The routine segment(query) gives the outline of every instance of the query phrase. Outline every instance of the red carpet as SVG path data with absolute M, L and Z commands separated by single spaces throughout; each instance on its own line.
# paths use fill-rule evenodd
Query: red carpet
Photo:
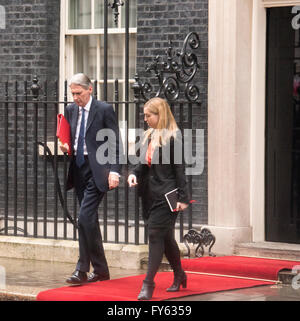
M 261 258 L 237 256 L 224 256 L 222 257 L 207 257 L 191 259 L 186 259 L 182 260 L 183 269 L 187 271 L 192 271 L 216 274 L 229 275 L 270 280 L 278 280 L 278 272 L 283 269 L 292 269 L 294 265 L 299 265 L 300 261 L 293 261 Z
M 173 272 L 161 272 L 156 275 L 155 280 L 156 286 L 152 300 L 159 301 L 173 298 L 220 291 L 251 287 L 261 285 L 273 284 L 277 279 L 278 272 L 283 269 L 291 269 L 300 262 L 243 257 L 232 257 L 208 257 L 182 260 L 183 268 L 187 271 L 203 272 L 217 274 L 273 280 L 275 281 L 255 280 L 214 275 L 207 275 L 192 273 L 188 273 L 188 278 L 187 289 L 181 289 L 179 292 L 171 293 L 165 291 L 173 282 Z M 106 281 L 98 282 L 81 286 L 68 286 L 40 292 L 37 297 L 37 301 L 136 301 L 145 275 L 139 275 Z
M 64 287 L 40 292 L 37 297 L 37 301 L 136 301 L 145 275 L 134 276 L 106 281 L 98 282 L 91 284 L 75 287 Z M 187 289 L 182 289 L 178 292 L 170 293 L 165 290 L 172 284 L 173 278 L 173 272 L 159 272 L 155 278 L 156 288 L 155 288 L 152 300 L 157 301 L 173 298 L 205 293 L 221 291 L 233 289 L 250 287 L 267 284 L 274 284 L 271 282 L 266 282 L 253 280 L 229 278 L 227 277 L 212 276 L 193 274 L 188 274 L 188 278 Z

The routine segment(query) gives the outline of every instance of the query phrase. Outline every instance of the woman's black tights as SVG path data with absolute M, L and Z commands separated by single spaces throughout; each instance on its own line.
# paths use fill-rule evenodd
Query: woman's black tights
M 175 274 L 182 272 L 180 257 L 180 251 L 177 243 L 174 236 L 174 226 L 169 228 L 149 228 L 149 256 L 148 269 L 147 274 L 145 280 L 150 283 L 153 282 L 155 276 L 158 270 L 164 254 L 168 260 Z

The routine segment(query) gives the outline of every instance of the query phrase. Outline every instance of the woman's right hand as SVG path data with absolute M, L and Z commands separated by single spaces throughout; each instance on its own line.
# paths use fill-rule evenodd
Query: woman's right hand
M 127 181 L 129 185 L 129 187 L 132 187 L 138 184 L 137 181 L 137 179 L 135 175 L 134 174 L 130 174 Z

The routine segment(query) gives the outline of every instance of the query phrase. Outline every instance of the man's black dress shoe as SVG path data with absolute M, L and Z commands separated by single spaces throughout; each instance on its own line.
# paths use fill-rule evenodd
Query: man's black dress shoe
M 88 273 L 77 270 L 72 274 L 72 276 L 67 279 L 66 282 L 71 284 L 75 284 L 78 285 L 83 284 L 87 282 L 87 274 Z
M 109 280 L 110 278 L 110 276 L 108 275 L 101 275 L 94 272 L 90 273 L 88 277 L 87 282 L 93 282 L 100 281 Z

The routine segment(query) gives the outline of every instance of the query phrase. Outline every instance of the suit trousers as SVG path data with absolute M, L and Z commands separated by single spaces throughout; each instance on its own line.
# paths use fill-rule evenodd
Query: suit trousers
M 85 156 L 85 162 L 82 167 L 78 168 L 75 162 L 73 162 L 74 184 L 80 207 L 78 219 L 79 254 L 79 258 L 75 269 L 84 272 L 88 272 L 90 268 L 90 264 L 92 264 L 95 273 L 105 276 L 109 276 L 109 271 L 104 251 L 101 233 L 98 220 L 98 207 L 105 193 L 98 190 L 95 184 L 89 164 L 88 158 Z

